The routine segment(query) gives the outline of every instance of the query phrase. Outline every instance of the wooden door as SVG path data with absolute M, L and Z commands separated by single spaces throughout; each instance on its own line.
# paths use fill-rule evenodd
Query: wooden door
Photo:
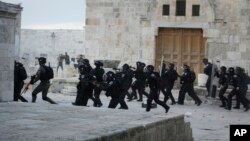
M 174 63 L 178 73 L 181 73 L 181 68 L 183 64 L 187 64 L 188 65 L 194 70 L 196 74 L 200 73 L 203 71 L 203 67 L 202 60 L 204 57 L 205 49 L 202 29 L 182 29 L 176 28 L 172 29 L 168 28 L 161 28 L 160 27 L 158 36 L 156 38 L 156 55 L 155 64 L 156 68 L 159 68 L 162 56 L 164 56 L 164 62 L 169 63 L 167 62 Z

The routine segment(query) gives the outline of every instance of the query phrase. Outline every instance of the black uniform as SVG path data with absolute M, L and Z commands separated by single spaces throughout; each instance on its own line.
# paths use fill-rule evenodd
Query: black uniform
M 134 74 L 133 70 L 131 70 L 128 64 L 124 64 L 122 68 L 122 72 L 125 76 L 124 77 L 124 82 L 123 87 L 124 91 L 126 94 L 128 98 L 128 99 L 132 99 L 131 96 L 128 91 L 131 86 L 134 75 Z
M 245 108 L 245 111 L 248 111 L 249 109 L 249 101 L 246 97 L 246 95 L 248 88 L 248 80 L 247 80 L 248 78 L 246 74 L 245 74 L 243 69 L 239 67 L 236 68 L 237 81 L 237 85 L 236 90 L 239 96 L 240 103 L 242 103 Z
M 152 71 L 154 71 L 154 67 L 152 65 L 148 65 L 150 66 L 147 66 L 147 72 L 148 70 L 147 78 L 147 82 L 149 86 L 150 90 L 150 92 L 148 96 L 147 103 L 146 111 L 150 111 L 152 102 L 153 100 L 158 104 L 165 108 L 165 112 L 167 113 L 169 109 L 169 105 L 168 107 L 164 102 L 159 100 L 159 93 L 160 95 L 159 91 L 161 87 L 160 81 L 160 77 L 159 73 L 155 72 Z
M 36 87 L 32 93 L 32 102 L 35 103 L 37 96 L 38 93 L 41 92 L 42 92 L 42 99 L 45 101 L 47 101 L 52 104 L 56 104 L 57 103 L 53 101 L 53 100 L 48 97 L 47 96 L 48 90 L 50 86 L 50 79 L 54 78 L 53 77 L 53 70 L 49 71 L 49 70 L 48 66 L 45 66 L 46 60 L 46 58 L 42 57 L 41 57 L 37 60 L 39 60 L 40 67 L 37 72 L 35 76 L 34 77 L 33 76 L 34 80 L 32 80 L 31 84 L 33 84 L 39 80 L 41 81 L 40 84 Z
M 103 68 L 101 68 L 103 65 L 103 63 L 99 61 L 97 61 L 95 62 L 96 68 L 95 67 L 92 71 L 92 73 L 96 78 L 97 83 L 103 83 L 103 76 L 105 72 Z M 95 86 L 94 91 L 94 96 L 96 103 L 93 105 L 96 107 L 101 107 L 103 105 L 100 99 L 101 89 L 99 87 Z
M 94 84 L 92 84 L 96 81 L 94 76 L 90 73 L 91 69 L 88 64 L 84 64 L 80 66 L 79 65 L 80 74 L 79 79 L 80 81 L 77 86 L 77 94 L 76 99 L 74 103 L 72 103 L 73 105 L 82 106 L 86 106 L 89 99 L 92 99 L 94 101 L 94 105 L 96 103 L 94 97 L 93 99 L 93 94 Z
M 170 64 L 169 69 L 162 74 L 162 78 L 163 82 L 162 82 L 165 94 L 164 101 L 164 102 L 168 102 L 167 101 L 169 98 L 169 96 L 172 102 L 172 105 L 176 103 L 171 91 L 172 91 L 174 85 L 175 79 L 176 81 L 178 77 L 178 73 L 177 73 L 175 69 L 174 71 L 174 65 L 172 64 Z
M 182 105 L 184 104 L 185 94 L 188 93 L 190 97 L 194 100 L 198 107 L 202 102 L 201 101 L 194 91 L 193 84 L 193 83 L 195 80 L 195 73 L 191 71 L 190 70 L 188 66 L 184 66 L 184 72 L 180 79 L 180 82 L 182 85 L 179 92 L 178 103 L 178 104 Z
M 240 103 L 238 91 L 236 90 L 237 84 L 237 76 L 235 74 L 234 68 L 229 68 L 229 76 L 228 81 L 229 85 L 231 85 L 233 87 L 231 92 L 229 94 L 227 100 L 228 98 L 228 104 L 226 108 L 227 110 L 231 110 L 232 104 L 232 97 L 235 96 L 236 96 L 236 102 L 237 100 L 236 105 L 234 108 L 239 109 L 240 107 Z
M 228 87 L 228 82 L 229 78 L 227 73 L 226 72 L 226 67 L 222 66 L 220 69 L 220 73 L 216 72 L 216 76 L 219 77 L 219 84 L 220 86 L 219 97 L 222 103 L 223 104 L 219 107 L 226 107 L 227 105 L 227 99 L 224 95 Z
M 22 102 L 28 102 L 25 98 L 21 96 L 21 91 L 23 87 L 24 83 L 24 81 L 27 77 L 27 74 L 25 68 L 24 68 L 22 63 L 18 62 L 15 61 L 14 72 L 14 101 L 18 101 L 19 98 Z
M 207 59 L 203 59 L 203 62 L 205 66 L 204 67 L 204 72 L 208 77 L 206 84 L 206 86 L 208 94 L 207 96 L 210 96 L 210 91 L 211 83 L 211 79 L 212 75 L 211 77 L 212 73 L 212 64 L 210 62 L 209 63 Z
M 145 91 L 145 87 L 146 75 L 144 71 L 145 64 L 140 62 L 137 62 L 137 68 L 134 72 L 135 79 L 136 79 L 135 81 L 132 85 L 132 92 L 131 96 L 132 96 L 130 100 L 131 100 L 133 96 L 135 100 L 136 99 L 137 99 L 136 89 L 137 91 L 138 89 L 139 96 L 139 100 L 136 101 L 142 101 L 143 99 L 143 95 L 147 96 L 148 98 L 148 94 Z

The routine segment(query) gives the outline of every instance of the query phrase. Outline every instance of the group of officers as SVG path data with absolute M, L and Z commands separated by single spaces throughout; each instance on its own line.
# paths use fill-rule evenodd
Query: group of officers
M 86 106 L 89 99 L 93 101 L 95 107 L 101 107 L 102 103 L 100 99 L 100 95 L 101 91 L 105 91 L 106 96 L 110 96 L 111 98 L 108 108 L 116 108 L 119 103 L 120 105 L 120 109 L 128 109 L 125 99 L 127 95 L 128 102 L 136 99 L 140 102 L 143 101 L 143 95 L 147 97 L 146 111 L 150 111 L 153 101 L 164 108 L 166 113 L 168 112 L 169 108 L 167 104 L 168 99 L 171 99 L 171 104 L 173 105 L 177 103 L 182 105 L 184 104 L 185 94 L 188 93 L 198 107 L 202 102 L 196 94 L 194 90 L 193 84 L 196 78 L 194 72 L 189 69 L 191 68 L 187 65 L 183 65 L 183 74 L 179 76 L 174 68 L 174 64 L 170 64 L 166 67 L 164 63 L 162 67 L 161 73 L 156 72 L 154 66 L 150 65 L 146 66 L 146 64 L 142 62 L 136 62 L 136 68 L 131 67 L 127 64 L 124 64 L 121 69 L 118 70 L 105 72 L 103 68 L 103 63 L 99 61 L 95 61 L 95 68 L 92 68 L 90 64 L 88 59 L 81 59 L 79 65 L 79 74 L 80 72 L 79 80 L 80 80 L 77 86 L 77 93 L 76 100 L 71 104 L 78 106 Z M 171 92 L 173 88 L 174 84 L 178 77 L 180 78 L 181 88 L 179 94 L 178 101 L 176 101 Z M 164 99 L 162 102 L 159 98 L 161 91 L 164 95 Z M 149 87 L 149 93 L 145 92 L 146 87 Z M 129 93 L 129 88 L 133 89 L 131 93 Z
M 249 76 L 245 73 L 244 69 L 240 67 L 232 68 L 234 67 L 229 67 L 228 69 L 224 66 L 220 66 L 220 70 L 215 70 L 213 74 L 212 72 L 213 68 L 213 64 L 207 61 L 209 60 L 203 58 L 203 62 L 205 66 L 204 68 L 204 72 L 208 77 L 206 85 L 207 90 L 209 95 L 207 96 L 211 96 L 211 91 L 212 77 L 218 77 L 219 79 L 219 84 L 220 88 L 219 93 L 219 97 L 222 104 L 219 106 L 231 111 L 232 103 L 232 99 L 235 95 L 236 97 L 236 103 L 235 107 L 232 108 L 236 109 L 240 109 L 241 102 L 245 109 L 245 111 L 248 111 L 250 102 L 249 101 L 246 97 L 248 86 L 250 80 Z M 227 97 L 225 96 L 226 90 L 230 87 L 232 88 Z
M 87 106 L 88 100 L 92 100 L 95 107 L 100 107 L 103 105 L 100 98 L 101 91 L 105 91 L 105 95 L 111 98 L 108 108 L 116 108 L 119 103 L 120 105 L 120 109 L 128 109 L 125 99 L 127 95 L 128 102 L 136 99 L 140 102 L 143 101 L 143 95 L 147 97 L 146 111 L 150 111 L 153 101 L 164 108 L 166 113 L 170 110 L 167 104 L 168 99 L 171 99 L 171 106 L 177 103 L 183 106 L 186 92 L 194 101 L 197 106 L 201 105 L 202 102 L 195 92 L 193 83 L 194 84 L 196 77 L 195 72 L 191 70 L 188 65 L 183 65 L 182 69 L 183 71 L 181 75 L 176 72 L 174 64 L 170 63 L 166 66 L 163 62 L 160 73 L 156 72 L 154 66 L 146 64 L 142 62 L 136 62 L 136 68 L 131 67 L 127 64 L 123 64 L 122 69 L 106 72 L 103 68 L 103 63 L 100 61 L 95 61 L 95 68 L 92 68 L 88 59 L 81 58 L 78 60 L 79 82 L 77 85 L 77 95 L 75 101 L 71 104 L 78 106 Z M 234 108 L 239 109 L 241 102 L 245 108 L 245 112 L 249 110 L 249 101 L 246 97 L 248 80 L 249 77 L 245 74 L 243 69 L 237 66 L 235 72 L 233 68 L 229 68 L 227 72 L 226 67 L 222 67 L 215 74 L 219 79 L 220 86 L 219 96 L 222 103 L 221 107 L 224 107 L 230 111 L 232 103 L 232 98 L 235 94 L 238 102 Z M 42 92 L 42 99 L 52 104 L 56 104 L 57 103 L 47 97 L 48 90 L 50 86 L 50 82 L 49 80 L 53 78 L 48 70 L 49 67 L 45 65 L 46 61 L 46 58 L 41 57 L 38 59 L 40 67 L 37 72 L 32 78 L 29 84 L 33 84 L 40 79 L 40 84 L 36 87 L 32 93 L 32 102 L 36 102 L 36 95 L 40 92 Z M 28 101 L 21 96 L 21 90 L 23 86 L 23 82 L 27 77 L 26 71 L 21 63 L 17 62 L 15 64 L 15 82 L 14 101 L 20 100 L 24 102 Z M 179 77 L 181 85 L 179 93 L 178 100 L 176 101 L 171 92 L 174 86 L 175 82 Z M 206 59 L 202 61 L 205 63 L 204 72 L 210 77 L 211 65 Z M 225 92 L 230 84 L 234 87 L 227 97 L 224 96 Z M 164 96 L 164 100 L 162 102 L 159 98 L 161 92 Z M 208 77 L 207 89 L 211 80 Z M 149 87 L 149 93 L 145 92 L 146 87 Z M 129 88 L 133 89 L 131 93 L 129 93 Z M 24 88 L 28 89 L 28 85 Z

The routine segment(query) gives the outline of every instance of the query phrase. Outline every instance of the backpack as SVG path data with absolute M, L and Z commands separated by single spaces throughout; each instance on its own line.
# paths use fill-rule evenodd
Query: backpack
M 190 77 L 191 82 L 195 82 L 196 78 L 195 72 L 193 71 L 190 72 L 191 77 L 191 79 Z
M 44 66 L 45 72 L 46 73 L 41 74 L 41 78 L 39 79 L 44 80 L 49 80 L 53 78 L 54 78 L 54 76 L 53 69 L 49 66 Z

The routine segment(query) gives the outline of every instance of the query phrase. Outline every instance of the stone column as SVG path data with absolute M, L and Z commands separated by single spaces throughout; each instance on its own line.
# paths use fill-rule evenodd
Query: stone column
M 0 101 L 11 101 L 13 100 L 14 80 L 14 60 L 18 58 L 20 42 L 20 27 L 21 12 L 22 8 L 18 5 L 8 4 L 10 3 L 5 3 L 0 1 L 0 54 Z

